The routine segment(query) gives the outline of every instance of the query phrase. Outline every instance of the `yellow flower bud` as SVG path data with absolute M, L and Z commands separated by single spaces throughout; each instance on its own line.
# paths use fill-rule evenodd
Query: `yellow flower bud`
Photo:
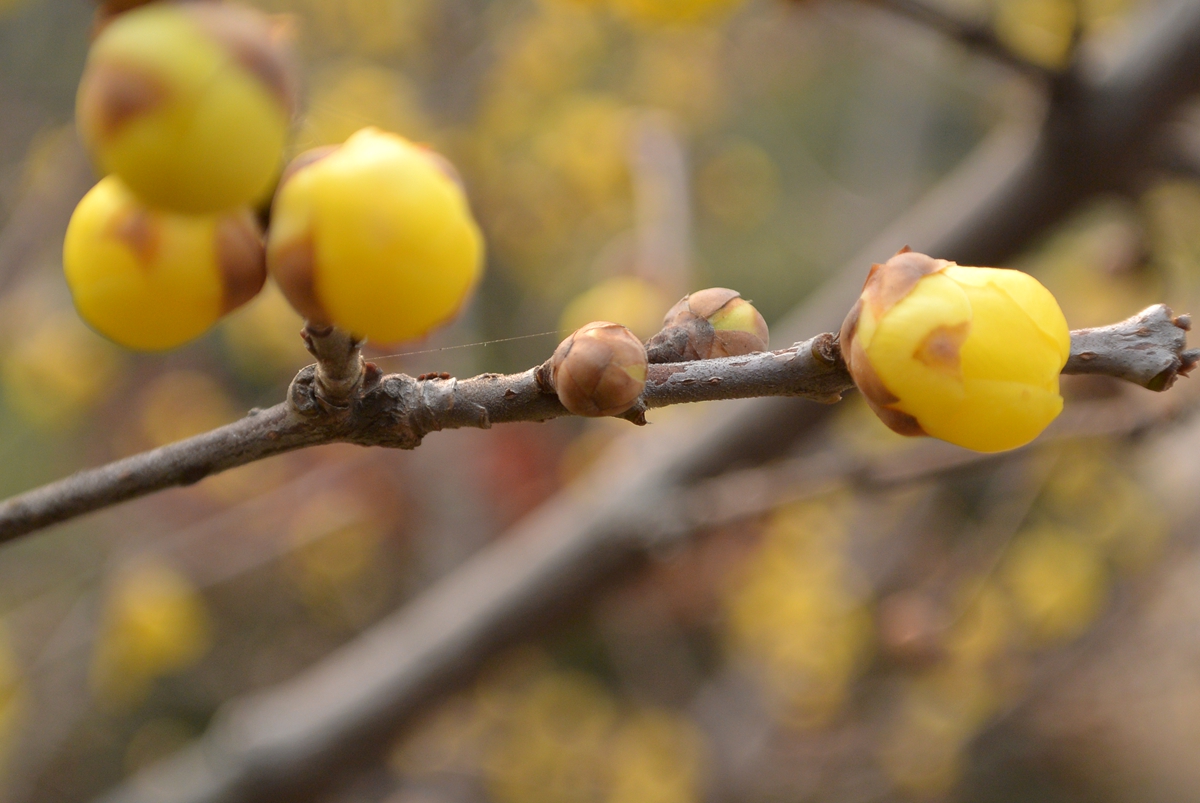
M 644 390 L 648 366 L 645 346 L 627 327 L 608 322 L 593 322 L 576 331 L 559 345 L 550 361 L 551 381 L 563 406 L 576 415 L 594 417 L 619 415 L 632 408 Z
M 666 363 L 742 355 L 767 350 L 769 341 L 769 331 L 765 321 L 755 308 L 735 291 L 725 288 L 709 288 L 688 295 L 675 304 L 665 316 L 662 329 L 647 344 L 651 362 Z
M 178 673 L 196 664 L 208 652 L 212 642 L 212 622 L 204 601 L 190 579 L 169 565 L 149 561 L 125 570 L 110 590 L 103 610 L 89 677 L 92 690 L 102 702 L 119 707 L 138 704 L 158 678 Z
M 226 313 L 249 301 L 261 288 L 265 280 L 264 253 L 258 226 L 248 209 L 219 215 L 189 216 L 145 208 L 116 177 L 110 176 L 98 183 L 79 203 L 70 221 L 64 243 L 63 261 L 66 279 L 81 317 L 100 333 L 122 345 L 139 350 L 167 350 L 202 334 Z
M 296 88 L 290 56 L 275 25 L 262 13 L 231 4 L 157 2 L 120 13 L 103 27 L 91 47 L 77 96 L 77 122 L 81 137 L 104 172 L 117 174 L 145 203 L 176 211 L 192 213 L 216 212 L 264 198 L 278 173 L 294 109 Z
M 337 326 L 377 342 L 388 343 L 419 338 L 458 313 L 481 273 L 482 239 L 454 170 L 442 157 L 397 135 L 366 127 L 349 138 L 342 146 L 318 149 L 301 155 L 287 168 L 274 201 L 267 248 L 268 268 L 294 307 L 312 323 Z
M 904 435 L 929 435 L 976 451 L 993 452 L 1018 447 L 1034 439 L 1062 410 L 1058 376 L 1070 353 L 1070 335 L 1064 316 L 1052 295 L 1031 276 L 1014 270 L 961 266 L 904 249 L 885 264 L 873 266 L 860 298 L 841 328 L 841 350 L 852 377 L 875 412 L 892 429 Z

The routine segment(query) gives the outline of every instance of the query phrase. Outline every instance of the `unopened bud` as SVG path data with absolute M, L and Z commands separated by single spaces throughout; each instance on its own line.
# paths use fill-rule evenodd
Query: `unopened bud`
M 224 315 L 250 300 L 260 291 L 266 278 L 261 232 L 248 208 L 235 209 L 212 215 L 183 215 L 145 206 L 116 176 L 107 176 L 83 197 L 73 213 L 64 238 L 63 264 L 67 282 L 80 315 L 96 330 L 125 347 L 143 350 L 171 349 L 204 333 Z
M 1070 335 L 1064 316 L 1051 293 L 1029 275 L 1013 270 L 962 266 L 904 249 L 885 263 L 873 266 L 860 298 L 844 322 L 840 334 L 840 348 L 851 376 L 876 414 L 892 429 L 904 435 L 927 434 L 973 450 L 991 452 L 1018 447 L 1032 440 L 1060 413 L 1063 402 L 1059 392 L 1059 374 L 1070 353 Z
M 560 401 L 569 411 L 577 415 L 593 417 L 620 415 L 633 407 L 644 390 L 648 365 L 645 347 L 629 329 L 618 324 L 607 322 L 593 322 L 577 330 L 559 345 L 549 362 L 551 380 Z
M 267 248 L 267 267 L 294 308 L 314 324 L 336 326 L 379 343 L 393 343 L 421 338 L 456 315 L 475 286 L 482 268 L 483 241 L 454 169 L 443 157 L 398 135 L 365 127 L 341 145 L 318 148 L 298 155 L 283 173 L 272 207 Z
M 278 173 L 297 101 L 297 74 L 284 22 L 240 5 L 211 2 L 158 2 L 143 4 L 122 0 L 100 6 L 96 32 L 79 86 L 76 119 L 81 137 L 102 172 L 116 174 L 145 204 L 188 214 L 214 213 L 263 199 Z
M 769 334 L 766 322 L 755 308 L 735 291 L 725 288 L 708 288 L 686 296 L 670 309 L 664 319 L 663 329 L 648 342 L 647 347 L 650 363 L 666 363 L 742 355 L 767 350 L 769 341 Z

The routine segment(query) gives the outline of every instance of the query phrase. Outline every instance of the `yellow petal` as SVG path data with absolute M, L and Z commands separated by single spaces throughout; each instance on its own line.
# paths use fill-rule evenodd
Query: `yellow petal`
M 982 452 L 994 452 L 1017 448 L 1035 439 L 1061 411 L 1064 402 L 1058 393 L 1020 383 L 979 379 L 966 379 L 964 400 L 951 411 L 941 411 L 936 415 L 915 415 L 928 434 L 966 448 Z
M 151 351 L 172 348 L 201 335 L 221 317 L 224 292 L 216 247 L 217 216 L 179 215 L 143 207 L 115 176 L 103 178 L 79 203 L 69 223 L 64 242 L 63 262 L 66 279 L 81 317 L 97 331 L 125 347 Z
M 1061 361 L 1058 367 L 1060 372 L 1070 353 L 1070 331 L 1064 316 L 1054 296 L 1039 282 L 1028 274 L 1014 270 L 954 266 L 946 269 L 945 274 L 962 285 L 984 286 L 989 285 L 1003 291 L 1057 347 Z
M 381 344 L 419 338 L 456 315 L 480 277 L 483 241 L 461 188 L 443 167 L 440 158 L 396 135 L 369 128 L 352 136 L 341 148 L 294 174 L 282 187 L 275 201 L 268 245 L 268 269 L 279 272 L 284 253 L 295 243 L 312 244 L 312 291 L 330 322 Z M 303 312 L 303 305 L 293 297 L 292 302 Z M 290 282 L 280 282 L 286 294 Z
M 1057 392 L 1062 361 L 1057 346 L 1005 292 L 991 285 L 980 287 L 968 285 L 963 288 L 971 302 L 974 317 L 972 329 L 961 350 L 963 378 L 1018 382 Z

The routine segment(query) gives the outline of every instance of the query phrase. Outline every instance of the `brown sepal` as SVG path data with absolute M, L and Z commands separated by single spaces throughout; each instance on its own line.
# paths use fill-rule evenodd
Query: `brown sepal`
M 122 13 L 147 4 L 156 0 L 100 0 L 94 13 L 90 35 L 92 40 L 117 16 Z M 220 2 L 223 0 L 191 0 L 195 2 Z
M 261 231 L 251 213 L 247 210 L 238 213 L 225 216 L 218 221 L 216 229 L 216 251 L 223 284 L 223 311 L 227 313 L 246 303 L 260 292 L 266 280 L 265 253 Z
M 289 303 L 309 322 L 318 326 L 329 326 L 333 324 L 316 296 L 315 287 L 314 245 L 311 238 L 304 237 L 281 246 L 270 248 L 267 253 L 268 268 Z
M 711 353 L 716 333 L 714 327 L 705 319 L 686 313 L 686 318 L 681 322 L 668 326 L 650 338 L 646 345 L 649 362 L 653 364 L 662 364 L 692 361 L 707 358 Z
M 862 306 L 861 298 L 851 310 L 844 323 L 839 337 L 841 352 L 849 373 L 870 407 L 889 428 L 903 436 L 921 436 L 927 434 L 913 416 L 892 408 L 899 400 L 886 386 L 876 372 L 855 335 Z
M 287 182 L 302 170 L 317 163 L 340 149 L 343 145 L 325 145 L 307 150 L 297 155 L 286 165 L 279 178 L 276 188 L 276 195 Z
M 872 409 L 888 427 L 902 435 L 917 436 L 926 434 L 915 418 L 892 407 L 899 400 L 881 380 L 856 337 L 858 325 L 864 306 L 869 306 L 876 321 L 909 293 L 921 278 L 940 271 L 956 263 L 929 257 L 905 246 L 885 263 L 872 265 L 860 297 L 845 318 L 839 333 L 840 349 L 850 375 Z M 958 350 L 967 333 L 964 327 L 942 327 L 931 334 L 922 345 L 917 357 L 933 367 L 953 372 L 958 370 Z
M 755 312 L 757 319 L 755 333 L 736 330 L 715 329 L 709 319 L 733 302 L 746 303 L 737 291 L 726 288 L 715 287 L 698 291 L 685 296 L 668 311 L 664 318 L 663 329 L 647 342 L 647 349 L 651 363 L 660 364 L 743 355 L 766 350 L 769 336 L 765 321 Z
M 111 232 L 113 237 L 127 245 L 136 257 L 139 264 L 143 269 L 148 269 L 158 253 L 162 240 L 161 221 L 156 221 L 153 212 L 139 205 L 131 205 L 121 210 L 111 222 Z
M 291 46 L 291 25 L 286 18 L 272 18 L 254 9 L 232 4 L 202 2 L 183 5 L 200 26 L 233 56 L 236 62 L 257 78 L 282 107 L 289 119 L 297 112 L 299 93 L 298 65 Z
M 956 264 L 945 260 L 935 259 L 910 249 L 906 246 L 884 264 L 873 264 L 860 296 L 871 308 L 876 320 L 908 294 L 921 278 Z
M 152 110 L 165 101 L 168 95 L 166 87 L 153 77 L 132 67 L 116 63 L 103 62 L 88 65 L 80 81 L 78 112 L 79 129 L 85 140 L 92 145 L 95 140 L 111 137 L 127 122 Z
M 707 319 L 733 300 L 740 297 L 739 292 L 726 288 L 715 287 L 701 290 L 687 295 L 669 310 L 664 320 L 664 326 L 680 322 L 682 316 L 686 313 Z

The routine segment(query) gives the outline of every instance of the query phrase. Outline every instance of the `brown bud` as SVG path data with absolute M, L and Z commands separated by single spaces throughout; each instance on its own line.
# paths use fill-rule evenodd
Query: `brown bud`
M 607 322 L 593 322 L 577 330 L 559 345 L 550 360 L 550 378 L 560 401 L 566 409 L 577 415 L 594 417 L 619 415 L 632 408 L 644 390 L 647 371 L 647 357 L 645 347 L 629 329 L 618 324 Z
M 218 263 L 223 277 L 224 296 L 223 310 L 229 312 L 246 303 L 259 293 L 266 281 L 265 252 L 262 232 L 253 214 L 247 208 L 229 214 L 221 218 L 216 227 L 216 239 Z
M 708 288 L 686 296 L 670 309 L 664 319 L 663 329 L 648 342 L 647 347 L 650 363 L 666 363 L 742 355 L 767 350 L 769 341 L 769 332 L 765 321 L 755 308 L 735 291 L 724 288 Z

